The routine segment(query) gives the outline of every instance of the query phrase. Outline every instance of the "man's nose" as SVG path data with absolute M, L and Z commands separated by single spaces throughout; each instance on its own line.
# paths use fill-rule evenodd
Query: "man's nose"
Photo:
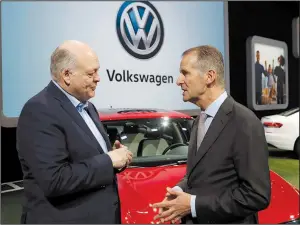
M 176 82 L 176 83 L 179 87 L 182 83 L 183 82 L 182 75 L 179 75 L 179 76 Z
M 94 79 L 95 82 L 100 82 L 100 76 L 97 74 Z

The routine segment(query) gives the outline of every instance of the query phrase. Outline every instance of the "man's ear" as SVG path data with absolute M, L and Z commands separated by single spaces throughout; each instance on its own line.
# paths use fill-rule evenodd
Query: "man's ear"
M 71 80 L 70 82 L 71 71 L 68 69 L 64 69 L 61 74 L 62 77 L 66 85 L 70 85 L 70 84 Z
M 209 70 L 206 75 L 207 75 L 207 81 L 206 79 L 207 85 L 211 85 L 211 84 L 215 83 L 216 79 L 217 79 L 217 75 L 215 70 Z

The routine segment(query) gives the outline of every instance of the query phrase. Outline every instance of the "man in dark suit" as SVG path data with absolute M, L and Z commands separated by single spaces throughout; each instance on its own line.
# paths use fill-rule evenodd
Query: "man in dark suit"
M 77 41 L 66 41 L 54 51 L 51 57 L 51 68 L 52 80 L 47 87 L 33 97 L 25 104 L 18 121 L 17 136 L 17 147 L 23 172 L 25 201 L 22 214 L 21 223 L 98 223 L 120 223 L 120 208 L 116 175 L 119 171 L 131 162 L 133 156 L 125 147 L 116 142 L 117 148 L 113 150 L 106 132 L 100 120 L 95 106 L 88 100 L 94 96 L 99 77 L 98 73 L 99 65 L 97 56 L 93 50 L 85 44 Z
M 224 88 L 224 67 L 222 54 L 215 48 L 211 46 L 201 46 L 190 49 L 183 53 L 180 69 L 180 75 L 176 83 L 183 89 L 183 100 L 192 102 L 201 108 L 201 112 L 193 124 L 190 141 L 186 175 L 174 188 L 167 188 L 166 198 L 160 203 L 153 204 L 152 208 L 159 208 L 158 215 L 153 219 L 161 219 L 161 222 L 168 221 L 177 222 L 181 220 L 186 223 L 257 223 L 257 212 L 268 207 L 270 200 L 270 178 L 268 162 L 268 151 L 263 128 L 259 119 L 249 109 L 234 101 L 232 97 L 228 96 Z
M 258 51 L 256 51 L 256 55 L 255 70 L 255 83 L 256 97 L 255 102 L 259 105 L 263 104 L 262 103 L 262 88 L 263 90 L 262 81 L 262 73 L 265 77 L 269 77 L 269 73 L 268 75 L 267 70 L 266 61 L 265 64 L 265 69 L 261 63 L 260 65 L 260 52 Z
M 285 58 L 281 55 L 278 59 L 279 66 L 276 66 L 274 72 L 274 73 L 277 77 L 277 104 L 283 104 L 285 103 L 284 98 L 284 94 L 285 76 L 285 72 L 283 68 L 283 67 L 285 64 Z

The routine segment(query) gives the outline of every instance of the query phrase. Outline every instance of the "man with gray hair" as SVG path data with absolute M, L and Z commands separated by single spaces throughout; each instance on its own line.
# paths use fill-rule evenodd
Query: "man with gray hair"
M 112 224 L 121 222 L 119 200 L 116 173 L 125 168 L 132 161 L 132 153 L 124 146 L 117 142 L 113 150 L 106 132 L 100 120 L 95 106 L 87 100 L 94 97 L 96 87 L 99 80 L 99 63 L 97 55 L 88 45 L 78 41 L 66 41 L 57 48 L 52 54 L 50 67 L 52 79 L 46 88 L 30 99 L 24 106 L 18 121 L 17 134 L 17 147 L 23 172 L 25 202 L 21 219 L 21 223 L 97 223 L 108 223 Z
M 188 223 L 217 223 L 221 224 L 228 223 L 241 224 L 258 223 L 257 212 L 269 206 L 271 188 L 268 161 L 268 150 L 263 128 L 259 119 L 249 109 L 238 103 L 225 92 L 224 85 L 224 66 L 222 54 L 213 46 L 200 46 L 184 51 L 180 67 L 180 74 L 176 84 L 182 88 L 183 101 L 195 103 L 201 110 L 193 125 L 189 145 L 186 175 L 174 188 L 167 188 L 166 195 L 162 202 L 153 204 L 151 207 L 160 209 L 154 219 L 158 219 L 162 222 L 170 221 L 175 222 L 182 221 Z

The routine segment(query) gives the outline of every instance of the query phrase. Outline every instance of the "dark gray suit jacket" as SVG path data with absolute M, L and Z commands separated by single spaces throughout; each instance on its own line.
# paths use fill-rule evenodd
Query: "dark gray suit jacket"
M 85 122 L 65 94 L 51 82 L 47 87 L 27 102 L 23 108 L 19 120 L 17 130 L 17 147 L 23 172 L 25 200 L 21 223 L 115 223 L 120 223 L 120 211 L 116 177 L 110 157 L 104 152 Z M 89 102 L 88 112 L 105 140 L 108 149 L 111 150 L 111 146 L 104 128 L 100 121 L 95 107 Z
M 186 192 L 191 194 L 196 195 L 196 208 L 197 218 L 192 218 L 190 215 L 185 218 L 185 223 L 257 223 L 257 212 L 264 209 L 269 205 L 271 192 L 270 177 L 268 162 L 268 150 L 263 127 L 259 119 L 247 108 L 228 97 L 223 103 L 212 122 L 197 152 L 197 130 L 199 117 L 196 119 L 192 128 L 187 164 L 187 172 L 185 176 L 178 185 Z

